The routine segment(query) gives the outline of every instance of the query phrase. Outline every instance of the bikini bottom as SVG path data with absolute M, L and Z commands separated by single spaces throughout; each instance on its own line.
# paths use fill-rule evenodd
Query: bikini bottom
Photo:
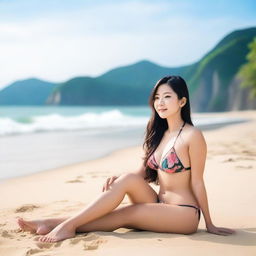
M 197 214 L 198 212 L 198 220 L 200 220 L 200 217 L 201 213 L 200 208 L 197 207 L 193 205 L 185 204 L 178 204 L 178 206 L 186 207 L 190 207 L 195 209 L 196 211 Z M 157 203 L 163 203 L 165 202 L 161 201 L 158 197 Z

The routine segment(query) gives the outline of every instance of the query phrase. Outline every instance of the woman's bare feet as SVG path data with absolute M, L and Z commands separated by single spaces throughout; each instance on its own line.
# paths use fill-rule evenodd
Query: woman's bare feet
M 39 241 L 42 242 L 46 242 L 51 243 L 61 241 L 70 238 L 74 237 L 76 232 L 75 233 L 75 229 L 71 226 L 64 222 L 63 222 L 52 230 L 51 232 L 46 235 L 39 238 Z
M 45 235 L 47 234 L 55 228 L 58 224 L 57 225 L 55 220 L 55 222 L 50 220 L 39 220 L 27 221 L 22 218 L 18 218 L 17 221 L 18 224 L 22 231 L 27 231 L 41 235 Z

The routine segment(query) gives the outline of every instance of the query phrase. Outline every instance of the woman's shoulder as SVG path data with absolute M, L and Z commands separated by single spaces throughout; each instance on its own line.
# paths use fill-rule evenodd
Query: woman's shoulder
M 187 137 L 189 141 L 193 141 L 204 140 L 204 137 L 202 132 L 199 128 L 189 124 L 187 124 L 186 127 L 186 131 Z

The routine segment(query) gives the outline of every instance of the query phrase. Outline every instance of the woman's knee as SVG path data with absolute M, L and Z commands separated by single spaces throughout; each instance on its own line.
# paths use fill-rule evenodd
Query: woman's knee
M 128 196 L 131 203 L 135 204 L 140 203 L 153 203 L 157 201 L 157 194 L 154 190 L 143 178 L 143 177 L 135 173 L 128 173 L 126 174 L 125 174 L 121 177 L 120 182 L 123 181 L 122 186 L 125 190 L 125 192 Z
M 124 186 L 128 188 L 129 187 L 134 186 L 140 182 L 144 181 L 143 180 L 143 178 L 139 175 L 135 173 L 124 173 L 126 174 L 122 174 L 116 181 L 116 182 L 120 182 L 123 183 Z

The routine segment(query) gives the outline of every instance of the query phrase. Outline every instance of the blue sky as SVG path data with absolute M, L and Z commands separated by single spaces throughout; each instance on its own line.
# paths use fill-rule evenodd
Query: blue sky
M 88 1 L 72 0 L 0 0 L 0 89 L 14 81 L 34 77 L 55 82 L 61 82 L 76 76 L 97 76 L 115 67 L 127 65 L 146 59 L 163 66 L 174 67 L 189 64 L 198 60 L 213 47 L 218 43 L 221 38 L 234 30 L 256 26 L 256 0 L 225 1 L 181 0 L 168 1 L 160 0 L 121 1 L 95 0 Z

